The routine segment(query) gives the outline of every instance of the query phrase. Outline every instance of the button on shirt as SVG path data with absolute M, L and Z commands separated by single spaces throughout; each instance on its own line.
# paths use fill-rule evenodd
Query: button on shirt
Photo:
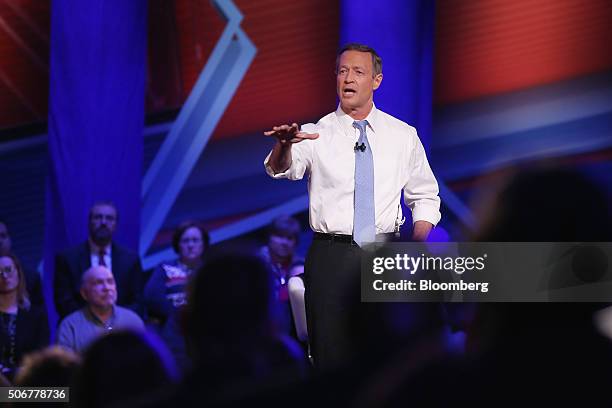
M 269 165 L 270 153 L 264 162 L 267 173 L 275 178 L 301 179 L 308 170 L 309 176 L 310 225 L 313 231 L 351 235 L 353 231 L 355 154 L 354 147 L 360 132 L 353 127 L 354 120 L 339 107 L 336 111 L 325 116 L 316 124 L 302 125 L 302 131 L 309 133 L 319 133 L 319 138 L 291 145 L 292 165 L 284 172 L 275 174 Z M 374 160 L 374 182 L 376 233 L 394 232 L 397 224 L 402 218 L 399 202 L 402 191 L 406 204 L 412 211 L 413 222 L 421 220 L 436 225 L 440 219 L 438 185 L 428 162 L 422 145 L 414 128 L 374 107 L 366 118 L 368 122 L 367 133 Z

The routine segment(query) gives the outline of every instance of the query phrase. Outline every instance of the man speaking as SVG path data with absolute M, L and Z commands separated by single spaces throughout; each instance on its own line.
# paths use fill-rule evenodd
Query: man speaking
M 307 319 L 312 354 L 316 367 L 327 368 L 343 362 L 350 348 L 351 340 L 348 335 L 349 295 L 346 290 L 358 277 L 354 266 L 359 266 L 360 248 L 371 242 L 390 240 L 394 233 L 399 231 L 403 219 L 400 202 L 402 192 L 407 206 L 411 209 L 413 222 L 413 240 L 424 241 L 440 219 L 438 185 L 429 165 L 422 145 L 413 127 L 377 109 L 373 102 L 373 93 L 382 83 L 382 61 L 373 48 L 360 44 L 349 44 L 339 51 L 336 63 L 337 93 L 340 101 L 337 110 L 320 119 L 316 125 L 308 124 L 300 128 L 297 124 L 276 126 L 263 134 L 276 138 L 276 144 L 264 163 L 267 173 L 275 178 L 301 179 L 308 170 L 309 176 L 309 207 L 310 225 L 314 232 L 314 239 L 305 263 Z

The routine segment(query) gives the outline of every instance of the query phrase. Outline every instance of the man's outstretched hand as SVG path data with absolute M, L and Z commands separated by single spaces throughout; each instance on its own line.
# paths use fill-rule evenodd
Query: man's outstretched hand
M 281 145 L 288 145 L 294 143 L 298 143 L 304 140 L 309 139 L 317 139 L 320 135 L 317 133 L 311 133 L 301 132 L 299 128 L 298 124 L 294 123 L 291 125 L 287 125 L 275 126 L 269 131 L 264 132 L 264 135 L 269 136 L 275 137 Z

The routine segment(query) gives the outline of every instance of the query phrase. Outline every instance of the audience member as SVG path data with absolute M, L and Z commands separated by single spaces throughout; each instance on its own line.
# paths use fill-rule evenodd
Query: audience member
M 93 266 L 83 274 L 80 292 L 86 304 L 85 306 L 69 315 L 61 321 L 58 331 L 58 344 L 81 353 L 93 340 L 106 333 L 119 329 L 127 329 L 144 330 L 144 324 L 140 317 L 131 310 L 116 305 L 117 295 L 117 290 L 113 274 L 106 266 Z
M 149 333 L 128 331 L 127 330 L 114 332 L 95 341 L 84 354 L 82 366 L 79 371 L 73 396 L 77 407 L 95 408 L 99 407 L 116 406 L 121 402 L 126 402 L 124 406 L 133 406 L 132 402 L 136 402 L 143 397 L 149 397 L 173 384 L 177 375 L 176 370 L 168 351 L 158 338 Z
M 49 336 L 47 318 L 43 309 L 30 303 L 26 287 L 24 272 L 17 258 L 11 254 L 0 256 L 0 371 L 11 380 L 19 366 L 25 353 L 44 347 L 49 344 Z
M 30 301 L 33 304 L 44 308 L 44 300 L 42 290 L 42 285 L 40 275 L 37 271 L 28 269 L 28 268 L 22 266 L 24 271 L 26 281 L 26 285 Z M 7 224 L 7 223 L 0 219 L 0 256 L 6 255 L 13 253 L 12 248 L 12 241 Z
M 192 221 L 186 221 L 179 225 L 173 235 L 172 244 L 174 251 L 180 256 L 175 260 L 161 263 L 154 271 L 145 287 L 144 300 L 148 315 L 154 325 L 158 327 L 161 336 L 172 352 L 180 366 L 184 368 L 188 364 L 184 337 L 181 332 L 177 317 L 180 309 L 186 304 L 186 286 L 189 278 L 195 270 L 201 267 L 204 254 L 209 245 L 209 237 L 207 231 Z
M 117 208 L 110 202 L 99 202 L 93 205 L 89 213 L 89 236 L 87 241 L 56 256 L 54 281 L 55 303 L 59 316 L 64 317 L 81 308 L 84 304 L 79 292 L 82 272 L 93 266 L 104 266 L 110 269 L 115 277 L 119 295 L 117 302 L 120 306 L 128 307 L 143 317 L 142 294 L 144 277 L 139 257 L 134 253 L 112 241 L 118 220 Z
M 50 346 L 38 351 L 32 352 L 26 355 L 23 360 L 23 364 L 15 380 L 15 385 L 22 387 L 70 387 L 74 385 L 75 373 L 81 362 L 80 357 L 74 352 L 58 346 Z
M 80 360 L 79 356 L 70 351 L 57 346 L 52 346 L 36 352 L 31 353 L 25 356 L 23 365 L 18 374 L 16 380 L 15 385 L 19 387 L 40 387 L 44 388 L 55 387 L 69 387 L 65 394 L 70 402 L 65 402 L 46 400 L 43 405 L 46 407 L 69 407 L 73 406 L 71 392 L 73 389 L 76 372 L 80 364 Z M 38 407 L 41 406 L 41 402 L 27 402 L 23 401 L 12 405 L 16 408 Z
M 260 389 L 281 384 L 304 375 L 305 361 L 299 346 L 287 336 L 279 335 L 275 330 L 270 312 L 273 301 L 273 279 L 268 268 L 258 256 L 235 253 L 223 254 L 208 260 L 191 281 L 188 292 L 188 303 L 183 316 L 188 345 L 195 362 L 195 368 L 170 396 L 156 402 L 153 406 L 199 406 L 209 403 L 231 403 Z
M 612 402 L 606 391 L 612 377 L 612 343 L 598 332 L 594 324 L 594 313 L 605 305 L 597 303 L 489 303 L 478 305 L 475 320 L 468 331 L 467 346 L 471 362 L 461 384 L 479 384 L 499 393 L 511 382 L 525 394 L 529 392 L 534 400 L 543 399 L 549 403 L 560 402 L 567 404 L 572 398 L 580 400 L 584 397 L 583 390 L 589 389 L 589 401 Z M 612 238 L 610 205 L 604 191 L 585 176 L 575 171 L 556 168 L 543 168 L 523 171 L 511 179 L 494 195 L 482 217 L 483 222 L 475 237 L 480 241 L 501 242 L 610 242 Z M 483 401 L 485 397 L 474 394 L 471 399 Z
M 278 285 L 285 285 L 290 277 L 299 275 L 303 273 L 304 259 L 298 255 L 295 251 L 297 247 L 301 227 L 298 220 L 293 217 L 286 215 L 275 218 L 269 227 L 267 244 L 260 249 L 260 254 L 265 261 L 270 265 L 274 278 L 278 283 Z
M 304 259 L 295 253 L 301 228 L 299 222 L 294 218 L 286 214 L 275 219 L 269 227 L 267 244 L 260 249 L 260 255 L 269 266 L 273 274 L 274 280 L 275 296 L 278 300 L 277 316 L 276 320 L 280 331 L 286 334 L 291 334 L 297 338 L 294 325 L 289 301 L 288 286 L 288 282 L 290 278 L 303 275 L 304 271 Z

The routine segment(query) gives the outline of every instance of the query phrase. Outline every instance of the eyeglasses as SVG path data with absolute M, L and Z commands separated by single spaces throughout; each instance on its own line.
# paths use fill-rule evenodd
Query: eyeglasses
M 17 269 L 11 266 L 9 266 L 0 269 L 0 275 L 2 275 L 5 277 L 12 276 L 16 273 Z

